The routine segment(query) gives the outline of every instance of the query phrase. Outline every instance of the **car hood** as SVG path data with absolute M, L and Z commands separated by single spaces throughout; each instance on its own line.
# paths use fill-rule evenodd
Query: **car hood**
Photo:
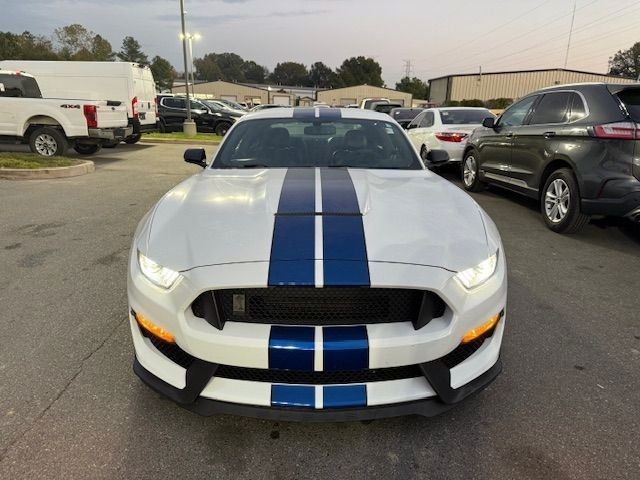
M 182 272 L 199 266 L 246 262 L 266 262 L 270 260 L 275 219 L 287 169 L 207 170 L 183 182 L 167 193 L 143 222 L 137 238 L 137 246 L 143 253 L 162 265 Z M 349 169 L 362 218 L 368 262 L 388 262 L 432 266 L 458 271 L 474 266 L 494 252 L 496 247 L 489 245 L 482 212 L 473 199 L 457 187 L 426 170 L 379 170 Z

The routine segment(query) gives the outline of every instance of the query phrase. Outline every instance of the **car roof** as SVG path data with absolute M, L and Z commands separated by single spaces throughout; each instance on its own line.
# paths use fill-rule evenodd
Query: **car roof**
M 256 111 L 239 119 L 235 123 L 258 119 L 286 119 L 293 118 L 295 112 L 300 112 L 301 110 L 316 111 L 311 113 L 316 117 L 320 118 L 320 115 L 326 119 L 331 118 L 363 119 L 388 121 L 392 119 L 385 113 L 377 112 L 373 110 L 369 110 L 348 108 L 334 108 L 300 107 L 296 108 L 288 107 L 274 108 Z

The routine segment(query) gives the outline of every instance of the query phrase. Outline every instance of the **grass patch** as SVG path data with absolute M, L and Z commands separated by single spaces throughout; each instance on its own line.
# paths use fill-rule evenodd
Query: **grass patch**
M 143 134 L 143 139 L 175 140 L 183 140 L 216 141 L 221 141 L 223 137 L 214 134 L 204 133 L 199 133 L 194 137 L 188 137 L 182 132 L 172 132 L 166 133 L 152 132 Z
M 79 164 L 79 161 L 63 157 L 43 157 L 39 155 L 31 153 L 0 152 L 0 168 L 11 169 L 34 169 L 69 166 Z

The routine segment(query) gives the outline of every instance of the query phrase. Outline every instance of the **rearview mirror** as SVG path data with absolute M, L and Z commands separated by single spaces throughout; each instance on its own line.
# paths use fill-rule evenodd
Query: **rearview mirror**
M 432 164 L 441 164 L 449 161 L 450 159 L 448 152 L 444 150 L 430 150 L 427 154 L 426 160 Z
M 206 167 L 206 154 L 205 149 L 201 148 L 195 148 L 193 149 L 189 149 L 185 150 L 183 159 L 184 158 L 185 162 L 195 164 L 202 167 L 202 168 Z
M 484 119 L 482 123 L 483 127 L 488 128 L 494 128 L 495 124 L 495 119 L 492 117 L 488 117 Z

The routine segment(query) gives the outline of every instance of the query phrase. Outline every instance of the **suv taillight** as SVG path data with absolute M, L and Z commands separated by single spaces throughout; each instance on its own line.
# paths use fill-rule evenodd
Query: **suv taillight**
M 599 138 L 610 139 L 633 140 L 640 139 L 640 131 L 639 126 L 632 122 L 619 122 L 608 124 L 598 125 L 594 127 L 595 136 Z
M 464 133 L 454 132 L 439 132 L 435 133 L 435 137 L 439 140 L 449 142 L 461 143 L 469 134 Z
M 138 116 L 138 102 L 137 95 L 135 98 L 134 96 L 131 102 L 132 108 L 132 112 L 133 118 L 137 118 Z
M 94 105 L 83 105 L 83 111 L 86 121 L 88 128 L 98 128 L 97 113 L 97 107 Z

